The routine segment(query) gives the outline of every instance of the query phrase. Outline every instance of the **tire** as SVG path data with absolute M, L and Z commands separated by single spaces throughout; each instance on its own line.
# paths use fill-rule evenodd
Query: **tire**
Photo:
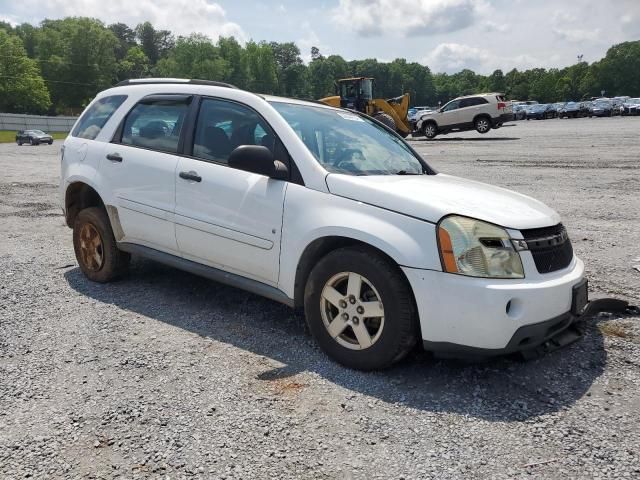
M 53 140 L 51 140 L 47 142 L 49 143 L 47 144 L 52 145 L 53 144 Z
M 97 207 L 91 207 L 80 211 L 76 218 L 73 229 L 73 240 L 75 255 L 81 270 L 88 279 L 95 282 L 104 283 L 114 280 L 126 272 L 130 259 L 130 254 L 118 250 L 107 213 L 104 209 Z
M 477 132 L 483 134 L 484 134 L 488 133 L 491 129 L 491 121 L 488 117 L 484 116 L 483 116 L 476 118 L 474 122 L 474 126 Z
M 18 146 L 22 146 L 22 141 L 19 141 L 18 139 L 17 144 Z
M 309 329 L 323 351 L 332 359 L 349 368 L 368 371 L 386 368 L 403 358 L 415 346 L 418 336 L 417 314 L 411 289 L 399 268 L 377 253 L 366 248 L 348 247 L 333 251 L 320 260 L 311 272 L 305 288 L 305 314 Z M 367 304 L 377 313 L 384 315 L 376 317 L 357 317 L 365 314 Z M 348 288 L 358 283 L 357 278 L 362 286 L 352 291 L 356 295 L 349 296 Z M 338 328 L 330 333 L 330 326 L 337 322 Z M 326 297 L 332 297 L 331 303 Z
M 428 121 L 424 123 L 423 128 L 423 132 L 426 138 L 431 139 L 436 137 L 438 133 L 438 129 L 436 123 L 431 121 Z
M 35 144 L 32 138 L 29 138 L 29 144 L 33 146 L 34 144 L 35 146 Z
M 385 113 L 381 112 L 374 114 L 373 118 L 384 124 L 386 126 L 395 132 L 396 130 L 397 132 L 397 127 L 395 122 L 393 118 L 389 115 Z

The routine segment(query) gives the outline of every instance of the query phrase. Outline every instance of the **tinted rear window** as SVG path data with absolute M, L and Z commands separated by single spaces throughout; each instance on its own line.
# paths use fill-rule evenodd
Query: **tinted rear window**
M 116 95 L 102 98 L 93 103 L 83 114 L 71 133 L 71 136 L 94 140 L 111 116 L 124 101 L 128 97 L 125 95 Z

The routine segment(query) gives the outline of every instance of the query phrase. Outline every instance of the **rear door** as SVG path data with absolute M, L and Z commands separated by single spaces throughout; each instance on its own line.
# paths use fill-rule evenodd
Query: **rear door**
M 134 106 L 124 119 L 112 143 L 105 144 L 101 166 L 101 174 L 116 198 L 119 219 L 124 235 L 121 241 L 136 243 L 166 252 L 177 254 L 174 219 L 175 199 L 175 177 L 183 125 L 193 97 L 186 95 L 153 95 L 144 98 Z
M 183 257 L 275 286 L 278 279 L 283 207 L 288 182 L 231 168 L 227 165 L 229 156 L 233 149 L 242 145 L 261 145 L 271 149 L 276 159 L 288 162 L 288 155 L 270 127 L 256 112 L 244 104 L 216 98 L 203 98 L 200 106 L 191 143 L 185 146 L 185 156 L 180 158 L 176 174 L 176 204 L 175 215 L 177 244 Z
M 461 99 L 460 103 L 459 114 L 459 122 L 465 124 L 471 124 L 473 121 L 475 116 L 482 111 L 483 106 L 487 105 L 488 101 L 481 97 L 472 97 L 468 98 Z

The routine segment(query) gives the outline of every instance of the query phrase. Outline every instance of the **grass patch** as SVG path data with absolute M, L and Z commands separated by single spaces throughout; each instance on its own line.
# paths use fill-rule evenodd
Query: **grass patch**
M 608 322 L 599 324 L 598 327 L 604 336 L 612 337 L 616 337 L 626 339 L 633 338 L 633 333 L 629 332 L 624 324 Z
M 16 131 L 12 130 L 0 130 L 0 143 L 15 143 L 15 139 Z M 68 133 L 64 132 L 50 132 L 54 139 L 55 140 L 61 140 L 67 137 Z

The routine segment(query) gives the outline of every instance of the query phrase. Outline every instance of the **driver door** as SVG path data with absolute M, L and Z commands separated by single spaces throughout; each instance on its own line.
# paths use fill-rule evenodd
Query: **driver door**
M 176 184 L 175 235 L 181 255 L 188 259 L 275 286 L 278 280 L 283 208 L 287 182 L 232 168 L 227 165 L 230 153 L 239 145 L 262 145 L 272 150 L 276 159 L 284 161 L 284 149 L 270 127 L 255 111 L 244 105 L 226 100 L 205 98 L 201 103 L 196 123 L 193 144 L 188 147 L 191 151 L 179 159 L 175 180 Z
M 459 110 L 460 106 L 460 100 L 454 100 L 449 102 L 443 107 L 438 119 L 439 126 L 444 127 L 450 127 L 461 123 Z

